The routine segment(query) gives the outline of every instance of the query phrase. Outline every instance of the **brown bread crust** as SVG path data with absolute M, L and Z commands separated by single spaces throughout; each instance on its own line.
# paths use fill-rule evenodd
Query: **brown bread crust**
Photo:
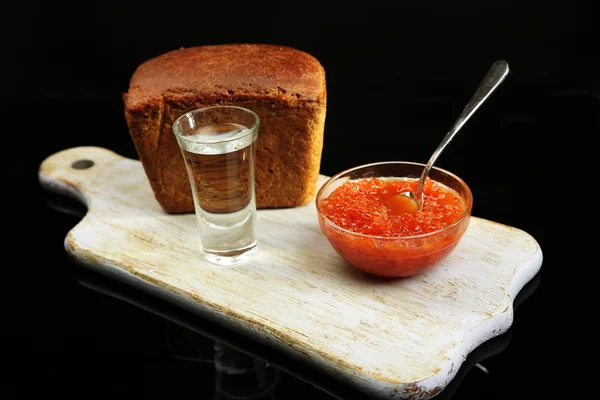
M 235 44 L 196 47 L 172 51 L 142 63 L 133 74 L 128 92 L 123 95 L 125 106 L 125 117 L 135 146 L 157 200 L 165 211 L 171 213 L 194 212 L 193 199 L 182 155 L 172 130 L 172 123 L 182 114 L 193 109 L 219 104 L 235 105 L 249 108 L 259 115 L 261 122 L 256 147 L 256 191 L 258 208 L 292 207 L 307 204 L 316 194 L 322 149 L 326 107 L 325 70 L 314 57 L 304 52 L 287 47 L 257 44 Z

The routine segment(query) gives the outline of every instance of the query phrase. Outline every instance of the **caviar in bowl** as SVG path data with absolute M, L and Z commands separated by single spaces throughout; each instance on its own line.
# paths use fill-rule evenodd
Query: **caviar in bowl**
M 328 241 L 339 255 L 353 266 L 370 274 L 388 277 L 406 277 L 418 274 L 436 265 L 453 251 L 468 228 L 473 202 L 471 190 L 461 178 L 441 168 L 433 167 L 425 184 L 423 208 L 416 212 L 399 212 L 393 208 L 393 200 L 399 193 L 413 189 L 425 165 L 417 163 L 397 161 L 367 164 L 344 171 L 328 179 L 319 190 L 316 197 L 319 224 Z

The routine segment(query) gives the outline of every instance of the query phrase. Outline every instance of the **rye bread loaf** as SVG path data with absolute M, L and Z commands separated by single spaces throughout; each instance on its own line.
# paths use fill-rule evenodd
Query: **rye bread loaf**
M 326 91 L 325 70 L 318 60 L 310 54 L 293 48 L 266 44 L 228 44 L 183 48 L 165 53 L 142 63 L 132 75 L 128 90 L 123 96 L 126 120 L 132 140 L 158 203 L 168 213 L 194 212 L 193 197 L 182 154 L 172 131 L 172 124 L 181 115 L 194 109 L 219 104 L 245 107 L 259 114 L 260 126 L 256 146 L 256 200 L 258 208 L 292 207 L 307 204 L 315 196 L 322 152 L 326 109 Z

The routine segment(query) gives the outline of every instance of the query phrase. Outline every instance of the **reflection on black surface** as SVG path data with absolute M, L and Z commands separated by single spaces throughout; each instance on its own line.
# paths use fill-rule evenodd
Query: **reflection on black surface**
M 75 279 L 84 286 L 112 297 L 120 299 L 163 318 L 165 330 L 164 335 L 170 357 L 184 368 L 192 368 L 196 374 L 213 375 L 213 399 L 282 399 L 295 398 L 290 390 L 299 390 L 304 394 L 299 398 L 326 399 L 357 399 L 356 389 L 343 384 L 299 361 L 181 309 L 139 290 L 80 267 L 74 269 Z M 476 366 L 485 374 L 487 369 L 481 363 L 485 360 L 504 351 L 509 345 L 512 335 L 512 327 L 503 334 L 487 341 L 471 352 L 453 379 L 444 390 L 437 395 L 436 399 L 449 399 L 454 396 L 468 372 Z M 81 217 L 85 216 L 86 208 L 80 202 L 58 195 L 48 193 L 46 197 L 47 204 L 55 210 Z M 540 271 L 519 293 L 514 302 L 515 309 L 536 290 L 542 277 Z M 204 399 L 211 388 L 198 387 Z
M 165 319 L 165 336 L 170 356 L 174 359 L 185 364 L 199 364 L 199 371 L 214 372 L 214 400 L 227 399 L 248 400 L 252 399 L 257 400 L 275 399 L 275 393 L 280 377 L 280 370 L 261 360 L 235 349 L 220 341 L 209 338 L 171 321 Z M 203 392 L 207 392 L 207 388 L 202 388 Z
M 216 340 L 214 346 L 214 362 L 216 373 L 215 383 L 216 391 L 215 399 L 275 399 L 275 390 L 279 381 L 280 371 L 269 364 L 258 359 L 247 355 Z
M 44 190 L 43 194 L 47 205 L 51 208 L 62 213 L 76 216 L 77 217 L 82 218 L 86 215 L 87 211 L 87 207 L 79 200 L 63 195 L 52 192 L 48 190 Z

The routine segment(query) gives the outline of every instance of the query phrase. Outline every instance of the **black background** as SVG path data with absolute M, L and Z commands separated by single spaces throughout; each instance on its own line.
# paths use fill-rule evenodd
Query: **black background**
M 215 383 L 211 365 L 200 368 L 170 359 L 165 319 L 81 285 L 80 269 L 67 259 L 63 247 L 64 237 L 81 216 L 57 211 L 37 180 L 37 169 L 44 158 L 65 148 L 86 145 L 106 147 L 132 159 L 137 157 L 124 121 L 122 95 L 137 64 L 177 47 L 224 43 L 270 43 L 291 46 L 311 53 L 321 61 L 327 73 L 328 107 L 321 173 L 330 175 L 359 164 L 388 160 L 426 161 L 476 88 L 487 69 L 497 59 L 508 60 L 512 73 L 463 129 L 435 165 L 457 172 L 472 188 L 474 199 L 473 215 L 520 228 L 535 236 L 544 253 L 544 262 L 532 294 L 517 308 L 508 346 L 482 362 L 491 373 L 471 369 L 451 397 L 457 399 L 570 398 L 579 387 L 592 394 L 594 388 L 581 383 L 585 370 L 579 362 L 591 352 L 595 342 L 586 340 L 595 311 L 595 291 L 584 289 L 585 282 L 594 283 L 597 199 L 585 190 L 595 185 L 599 127 L 599 32 L 592 2 L 542 2 L 422 1 L 338 3 L 320 2 L 101 2 L 64 4 L 57 2 L 15 2 L 2 11 L 2 158 L 3 186 L 2 209 L 8 219 L 4 249 L 1 334 L 5 344 L 4 360 L 10 371 L 0 379 L 9 398 L 30 398 L 37 395 L 82 396 L 106 395 L 151 398 L 191 395 L 197 398 L 212 398 Z M 276 395 L 282 399 L 331 398 L 288 374 Z M 87 278 L 100 286 L 111 284 L 93 276 Z M 310 369 L 297 368 L 299 374 L 312 374 Z

